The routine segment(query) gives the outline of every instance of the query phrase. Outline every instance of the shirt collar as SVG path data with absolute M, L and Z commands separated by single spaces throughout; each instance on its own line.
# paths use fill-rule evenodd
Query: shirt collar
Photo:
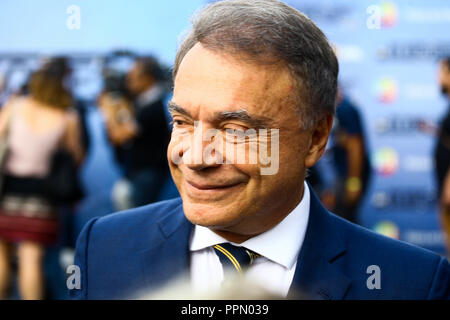
M 240 244 L 232 244 L 245 247 L 287 268 L 291 268 L 296 261 L 304 240 L 305 235 L 308 222 L 310 207 L 310 193 L 306 181 L 304 184 L 304 191 L 302 199 L 295 209 L 282 220 L 281 222 L 271 229 Z M 206 227 L 195 225 L 193 234 L 190 245 L 190 250 L 193 251 L 201 250 L 219 243 L 229 242 Z

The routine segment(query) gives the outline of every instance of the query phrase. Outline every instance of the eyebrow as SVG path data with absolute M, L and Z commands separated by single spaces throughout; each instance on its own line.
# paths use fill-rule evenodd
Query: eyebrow
M 176 113 L 178 113 L 186 116 L 192 118 L 191 114 L 183 108 L 172 101 L 169 101 L 168 104 L 168 109 L 171 114 Z
M 271 123 L 274 122 L 270 118 L 259 116 L 250 115 L 246 109 L 242 109 L 235 111 L 228 111 L 216 112 L 213 117 L 213 121 L 218 123 L 230 120 L 238 120 L 250 125 L 253 129 L 262 129 L 269 128 Z M 184 115 L 188 117 L 193 118 L 191 114 L 186 110 L 172 101 L 168 102 L 168 108 L 170 113 L 178 113 Z
M 215 117 L 218 122 L 223 122 L 229 120 L 237 120 L 249 124 L 251 128 L 257 129 L 261 129 L 268 128 L 270 123 L 273 122 L 269 118 L 263 117 L 258 117 L 250 115 L 247 110 L 243 109 L 235 111 L 230 111 L 218 112 Z

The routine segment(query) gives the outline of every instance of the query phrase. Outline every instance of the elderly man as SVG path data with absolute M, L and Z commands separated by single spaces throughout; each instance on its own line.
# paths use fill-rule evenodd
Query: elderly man
M 323 153 L 332 125 L 337 87 L 338 64 L 332 49 L 321 31 L 304 15 L 279 1 L 271 0 L 233 0 L 215 3 L 205 8 L 197 17 L 190 32 L 179 48 L 174 67 L 174 95 L 169 107 L 173 117 L 172 137 L 168 150 L 169 167 L 182 198 L 151 205 L 93 220 L 88 223 L 78 240 L 76 264 L 80 269 L 79 283 L 73 282 L 71 293 L 74 298 L 89 299 L 109 299 L 134 298 L 141 294 L 152 292 L 182 275 L 187 276 L 191 287 L 198 292 L 213 292 L 226 285 L 233 271 L 275 296 L 288 297 L 300 292 L 302 297 L 314 299 L 429 299 L 449 297 L 450 267 L 446 260 L 428 251 L 380 236 L 339 218 L 325 210 L 304 180 L 306 169 L 314 165 Z

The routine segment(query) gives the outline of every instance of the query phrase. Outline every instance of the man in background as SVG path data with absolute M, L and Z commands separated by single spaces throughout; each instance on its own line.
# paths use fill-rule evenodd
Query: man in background
M 438 187 L 438 192 L 441 208 L 441 221 L 446 237 L 446 242 L 447 250 L 450 251 L 450 169 L 450 108 L 448 108 L 445 115 L 441 121 L 438 131 L 438 138 L 434 153 L 435 171 Z M 442 93 L 447 101 L 447 104 L 450 100 L 450 57 L 447 57 L 440 62 L 439 77 L 439 83 Z
M 153 202 L 157 199 L 161 187 L 168 176 L 168 170 L 166 152 L 170 135 L 165 113 L 165 109 L 163 101 L 166 93 L 166 87 L 163 82 L 163 72 L 155 57 L 142 57 L 136 59 L 134 66 L 128 74 L 126 80 L 126 87 L 132 98 L 132 104 L 125 96 L 118 97 L 111 95 L 101 97 L 100 104 L 106 118 L 108 135 L 114 147 L 116 158 L 124 171 L 124 179 L 117 182 L 113 189 L 113 199 L 117 209 L 122 210 L 139 206 Z
M 336 175 L 335 187 L 333 191 L 335 196 L 335 205 L 331 210 L 335 213 L 348 220 L 355 223 L 357 222 L 358 207 L 365 193 L 370 177 L 371 169 L 365 137 L 364 128 L 360 113 L 356 106 L 346 97 L 339 91 L 334 125 L 331 136 L 331 140 L 333 144 L 330 150 Z
M 365 139 L 365 133 L 364 126 L 359 109 L 349 98 L 344 96 L 340 88 L 338 92 L 336 112 L 333 127 L 331 134 L 329 146 L 325 157 L 317 164 L 309 170 L 308 181 L 314 189 L 320 195 L 322 202 L 328 209 L 351 222 L 358 223 L 358 210 L 365 194 L 370 180 L 371 172 L 371 167 L 369 157 L 369 151 Z

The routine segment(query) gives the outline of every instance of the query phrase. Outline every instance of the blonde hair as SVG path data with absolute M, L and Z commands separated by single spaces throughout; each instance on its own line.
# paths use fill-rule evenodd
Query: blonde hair
M 73 101 L 70 92 L 64 87 L 63 83 L 62 78 L 55 75 L 47 71 L 43 70 L 39 70 L 34 73 L 31 77 L 29 84 L 29 88 L 31 97 L 37 101 L 52 107 L 63 109 L 66 109 L 72 106 Z

